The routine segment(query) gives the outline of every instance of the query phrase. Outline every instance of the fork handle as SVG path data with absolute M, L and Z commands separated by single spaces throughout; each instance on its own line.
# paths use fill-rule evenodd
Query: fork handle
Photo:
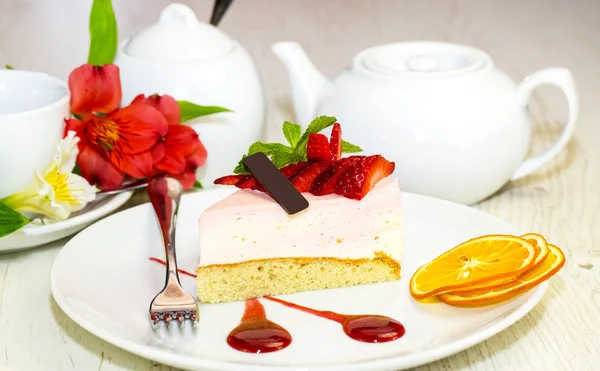
M 181 195 L 183 191 L 183 187 L 176 179 L 165 177 L 161 177 L 150 180 L 147 187 L 147 191 L 158 221 L 163 239 L 165 249 L 166 261 L 166 280 L 168 281 L 171 276 L 175 276 L 179 283 L 176 258 L 175 243 L 176 221 Z

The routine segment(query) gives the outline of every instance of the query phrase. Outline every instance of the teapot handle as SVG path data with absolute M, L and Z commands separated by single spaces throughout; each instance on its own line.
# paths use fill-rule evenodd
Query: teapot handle
M 540 154 L 525 160 L 516 171 L 510 180 L 516 180 L 525 176 L 536 170 L 545 164 L 561 151 L 569 141 L 573 135 L 575 129 L 579 111 L 579 100 L 575 83 L 570 71 L 564 68 L 548 68 L 536 72 L 527 77 L 517 88 L 517 101 L 524 106 L 526 106 L 533 90 L 540 85 L 547 84 L 555 85 L 564 92 L 568 106 L 568 120 L 559 138 L 546 150 Z

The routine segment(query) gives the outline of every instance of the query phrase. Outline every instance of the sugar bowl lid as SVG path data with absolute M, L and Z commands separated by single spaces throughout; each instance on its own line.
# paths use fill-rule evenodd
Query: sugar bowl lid
M 199 21 L 194 11 L 186 5 L 179 3 L 172 3 L 162 10 L 158 21 L 134 35 L 125 45 L 124 52 L 131 57 L 159 61 L 180 61 L 204 59 L 221 56 L 231 51 L 235 46 L 235 42 L 224 33 L 215 27 L 207 23 Z

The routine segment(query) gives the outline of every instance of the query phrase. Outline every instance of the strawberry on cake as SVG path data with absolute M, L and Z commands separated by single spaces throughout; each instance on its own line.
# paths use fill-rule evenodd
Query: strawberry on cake
M 342 157 L 342 152 L 359 152 L 360 148 L 341 140 L 341 128 L 333 117 L 316 118 L 302 136 L 299 126 L 286 122 L 283 129 L 290 146 L 272 143 L 255 143 L 248 153 L 265 152 L 281 172 L 309 202 L 309 208 L 290 216 L 271 197 L 253 175 L 247 173 L 241 161 L 235 172 L 239 173 L 216 179 L 215 184 L 235 186 L 240 189 L 203 212 L 199 218 L 200 236 L 200 261 L 196 271 L 198 296 L 201 302 L 212 303 L 235 301 L 257 297 L 396 280 L 400 279 L 400 263 L 403 252 L 403 242 L 400 189 L 397 179 L 390 176 L 394 170 L 394 164 L 380 155 Z M 333 124 L 330 139 L 318 132 Z M 279 151 L 285 151 L 287 158 Z

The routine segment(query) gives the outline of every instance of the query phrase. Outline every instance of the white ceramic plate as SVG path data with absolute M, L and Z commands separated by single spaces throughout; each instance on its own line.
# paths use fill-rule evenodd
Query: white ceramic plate
M 88 205 L 83 209 L 71 215 L 67 220 L 45 225 L 28 225 L 21 229 L 7 236 L 0 238 L 0 253 L 14 252 L 19 250 L 26 249 L 52 242 L 71 235 L 78 232 L 97 220 L 116 210 L 131 198 L 133 191 L 112 195 L 98 196 L 96 200 Z
M 160 339 L 150 328 L 148 318 L 149 302 L 164 285 L 164 267 L 147 259 L 152 256 L 163 258 L 164 252 L 155 217 L 149 203 L 109 216 L 83 231 L 69 241 L 55 260 L 51 274 L 51 285 L 54 298 L 63 311 L 81 326 L 97 336 L 126 350 L 149 359 L 180 368 L 208 370 L 267 370 L 272 369 L 299 370 L 397 370 L 430 362 L 463 350 L 509 327 L 532 309 L 542 297 L 547 287 L 544 283 L 511 301 L 484 308 L 470 309 L 455 308 L 442 303 L 422 304 L 411 298 L 408 288 L 409 279 L 418 267 L 459 243 L 475 236 L 492 233 L 521 234 L 513 226 L 470 208 L 427 197 L 404 193 L 405 255 L 402 264 L 402 279 L 395 282 L 301 293 L 281 296 L 285 300 L 315 308 L 350 314 L 377 314 L 390 316 L 402 322 L 407 333 L 399 340 L 377 344 L 362 343 L 346 337 L 338 324 L 263 299 L 267 317 L 287 329 L 293 337 L 292 344 L 281 351 L 261 354 L 242 353 L 229 347 L 226 342 L 227 335 L 240 322 L 245 303 L 201 304 L 200 321 L 195 331 Z M 184 196 L 180 207 L 177 235 L 179 268 L 194 271 L 198 258 L 198 241 L 197 218 L 204 209 L 234 191 L 228 188 L 207 190 Z M 195 293 L 195 280 L 181 275 L 183 286 L 191 293 Z

